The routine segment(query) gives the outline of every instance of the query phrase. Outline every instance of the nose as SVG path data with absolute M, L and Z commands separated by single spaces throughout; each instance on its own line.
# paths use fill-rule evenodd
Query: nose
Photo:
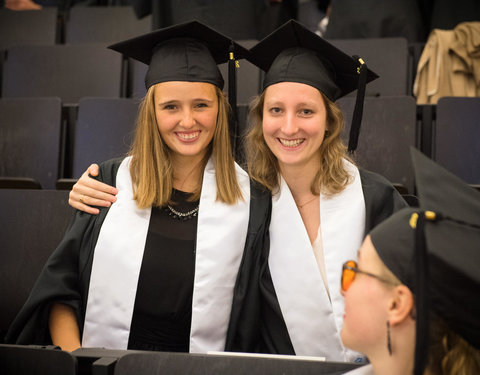
M 195 124 L 195 120 L 193 111 L 189 109 L 185 109 L 182 114 L 182 119 L 181 117 L 180 125 L 181 125 L 186 128 L 190 128 L 194 126 Z
M 284 118 L 284 122 L 282 128 L 282 132 L 286 135 L 290 136 L 295 134 L 298 132 L 298 128 L 295 116 L 292 114 L 288 114 L 287 112 L 287 114 Z

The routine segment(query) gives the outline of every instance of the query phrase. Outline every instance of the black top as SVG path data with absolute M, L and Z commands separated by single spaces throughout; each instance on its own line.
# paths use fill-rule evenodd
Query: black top
M 188 352 L 192 310 L 192 302 L 195 262 L 195 244 L 197 228 L 197 216 L 192 214 L 184 220 L 174 216 L 168 207 L 153 207 L 152 211 L 139 278 L 132 320 L 128 347 L 129 349 L 180 352 Z M 199 201 L 189 202 L 188 198 L 192 195 L 173 189 L 171 208 L 178 212 L 187 213 L 198 207 Z

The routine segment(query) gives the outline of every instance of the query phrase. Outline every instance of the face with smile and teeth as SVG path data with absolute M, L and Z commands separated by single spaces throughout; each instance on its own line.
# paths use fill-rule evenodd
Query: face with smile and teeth
M 191 159 L 193 163 L 202 159 L 207 151 L 208 146 L 212 140 L 216 126 L 218 110 L 218 101 L 215 86 L 209 83 L 196 82 L 170 81 L 156 84 L 154 90 L 155 111 L 156 121 L 161 137 L 172 152 L 172 158 L 177 159 L 184 157 Z
M 278 160 L 281 169 L 293 166 L 311 169 L 316 172 L 319 166 L 319 149 L 323 141 L 326 128 L 326 108 L 321 93 L 315 88 L 306 84 L 291 82 L 281 82 L 270 86 L 266 88 L 263 110 L 263 131 L 265 142 Z

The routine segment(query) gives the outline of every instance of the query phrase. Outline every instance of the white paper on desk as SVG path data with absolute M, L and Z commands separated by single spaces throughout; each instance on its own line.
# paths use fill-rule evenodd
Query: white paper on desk
M 309 356 L 285 355 L 269 354 L 255 353 L 233 352 L 212 351 L 208 351 L 207 354 L 212 355 L 234 356 L 266 358 L 277 359 L 300 360 L 325 362 L 326 358 L 325 357 Z

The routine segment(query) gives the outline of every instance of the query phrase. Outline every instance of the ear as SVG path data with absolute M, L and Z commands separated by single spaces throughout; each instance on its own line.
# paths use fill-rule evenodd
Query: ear
M 404 285 L 400 285 L 395 287 L 388 308 L 388 314 L 389 320 L 391 325 L 395 325 L 403 322 L 408 319 L 412 319 L 411 316 L 411 312 L 414 306 L 414 298 L 412 293 L 408 287 Z

